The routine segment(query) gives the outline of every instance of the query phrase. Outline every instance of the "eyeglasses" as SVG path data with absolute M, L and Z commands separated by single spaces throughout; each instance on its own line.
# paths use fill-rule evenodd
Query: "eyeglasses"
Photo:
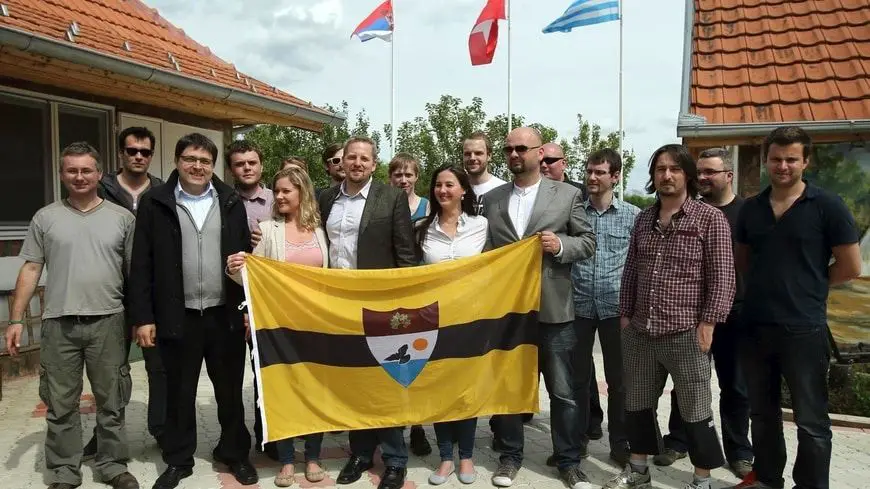
M 210 166 L 214 163 L 211 159 L 207 158 L 198 158 L 194 156 L 182 156 L 178 159 L 180 159 L 184 165 L 189 167 L 194 166 L 197 162 L 202 166 Z
M 507 145 L 502 148 L 502 150 L 505 155 L 509 155 L 516 151 L 518 155 L 524 154 L 528 151 L 534 149 L 540 148 L 541 145 L 530 147 L 523 145 L 511 146 Z
M 564 157 L 546 157 L 542 160 L 546 165 L 551 165 L 559 161 L 564 160 Z
M 133 157 L 137 155 L 137 154 L 141 154 L 144 158 L 148 158 L 152 156 L 153 152 L 151 149 L 136 148 L 130 147 L 126 147 L 125 152 L 128 156 Z
M 340 163 L 342 158 L 336 157 L 326 160 L 329 165 L 338 166 Z
M 707 169 L 699 171 L 699 174 L 706 177 L 710 177 L 720 173 L 724 173 L 732 171 L 730 170 L 716 170 Z

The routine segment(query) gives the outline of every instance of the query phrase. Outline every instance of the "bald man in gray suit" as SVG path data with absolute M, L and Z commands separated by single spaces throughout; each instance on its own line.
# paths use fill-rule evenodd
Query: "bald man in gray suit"
M 484 203 L 484 213 L 488 220 L 488 248 L 497 248 L 534 235 L 539 237 L 543 251 L 539 339 L 540 362 L 551 403 L 552 437 L 556 460 L 561 476 L 571 489 L 590 488 L 588 478 L 579 467 L 586 450 L 585 434 L 588 412 L 588 401 L 582 406 L 576 402 L 574 374 L 576 369 L 574 356 L 577 340 L 574 324 L 573 290 L 571 280 L 571 263 L 593 256 L 595 249 L 595 236 L 586 218 L 581 191 L 576 187 L 541 177 L 540 167 L 544 152 L 540 133 L 532 127 L 521 127 L 510 132 L 503 150 L 514 178 L 513 182 L 490 190 Z M 495 424 L 497 443 L 501 449 L 500 465 L 491 480 L 498 488 L 511 486 L 522 463 L 524 442 L 522 415 L 497 416 Z

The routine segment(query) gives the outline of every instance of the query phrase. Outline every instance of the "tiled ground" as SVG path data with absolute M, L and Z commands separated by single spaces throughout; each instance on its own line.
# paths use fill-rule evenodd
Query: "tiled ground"
M 43 447 L 45 423 L 44 414 L 37 395 L 37 378 L 31 377 L 5 383 L 0 412 L 0 489 L 45 488 Z M 130 470 L 140 481 L 143 488 L 149 488 L 164 468 L 158 449 L 146 431 L 146 377 L 143 362 L 133 364 L 134 392 L 127 414 L 131 453 Z M 199 390 L 199 428 L 200 442 L 194 474 L 179 486 L 183 489 L 226 489 L 239 487 L 233 478 L 211 463 L 211 451 L 219 435 L 215 404 L 207 377 L 203 374 Z M 831 487 L 838 489 L 865 488 L 870 486 L 870 432 L 837 428 L 834 434 L 834 455 L 832 464 Z M 514 486 L 547 489 L 560 489 L 566 487 L 556 476 L 555 470 L 545 466 L 545 460 L 551 450 L 547 397 L 542 385 L 542 411 L 526 429 L 526 461 Z M 327 435 L 324 445 L 324 458 L 330 478 L 314 486 L 300 477 L 297 487 L 334 487 L 334 479 L 346 459 L 346 435 Z M 491 488 L 490 478 L 497 465 L 497 454 L 489 449 L 488 423 L 480 422 L 475 457 L 479 480 L 470 487 Z M 608 447 L 605 440 L 590 443 L 591 456 L 583 466 L 594 483 L 601 484 L 619 470 L 608 462 Z M 653 467 L 654 487 L 681 489 L 692 473 L 690 463 L 685 459 L 668 468 Z M 428 474 L 438 465 L 438 457 L 434 454 L 424 458 L 410 457 L 407 489 L 427 486 Z M 259 485 L 248 488 L 274 488 L 273 480 L 279 466 L 258 454 L 254 459 L 261 477 Z M 94 423 L 92 398 L 85 393 L 82 402 L 84 432 L 90 434 Z M 714 488 L 722 488 L 739 482 L 726 469 L 714 470 Z M 788 423 L 786 437 L 789 453 L 789 468 L 794 459 L 796 441 L 795 426 Z M 84 489 L 109 487 L 95 481 L 90 464 L 84 464 Z M 376 487 L 378 481 L 375 473 L 346 488 L 351 489 Z M 665 428 L 670 403 L 664 396 L 659 414 L 661 426 Z M 252 405 L 251 376 L 249 372 L 246 382 L 248 405 Z M 452 478 L 444 487 L 464 487 L 456 479 Z M 600 355 L 597 354 L 598 371 L 603 372 Z M 434 443 L 434 435 L 429 427 L 429 440 Z M 248 412 L 249 427 L 253 425 L 252 414 Z M 607 393 L 602 382 L 600 391 Z M 787 477 L 787 488 L 792 482 Z

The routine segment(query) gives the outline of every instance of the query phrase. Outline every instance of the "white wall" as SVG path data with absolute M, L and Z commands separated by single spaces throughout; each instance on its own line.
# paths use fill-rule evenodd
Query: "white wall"
M 157 139 L 155 152 L 149 172 L 150 173 L 165 180 L 175 168 L 174 154 L 176 142 L 185 135 L 192 132 L 198 132 L 210 138 L 216 145 L 218 149 L 218 157 L 213 171 L 223 180 L 224 172 L 223 150 L 224 146 L 223 132 L 180 124 L 143 116 L 125 113 L 120 113 L 120 123 L 118 132 L 133 126 L 141 126 L 146 127 L 152 131 Z

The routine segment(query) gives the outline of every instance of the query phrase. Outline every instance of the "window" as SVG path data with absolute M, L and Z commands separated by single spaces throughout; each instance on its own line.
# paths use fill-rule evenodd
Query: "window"
M 65 146 L 76 141 L 87 141 L 101 152 L 105 171 L 114 166 L 113 143 L 110 136 L 110 130 L 113 113 L 112 107 L 98 106 L 42 94 L 11 90 L 0 92 L 0 142 L 3 158 L 0 158 L 0 170 L 4 176 L 4 191 L 0 193 L 0 240 L 23 239 L 30 220 L 37 210 L 51 202 L 66 196 L 58 178 L 59 166 L 59 156 Z

